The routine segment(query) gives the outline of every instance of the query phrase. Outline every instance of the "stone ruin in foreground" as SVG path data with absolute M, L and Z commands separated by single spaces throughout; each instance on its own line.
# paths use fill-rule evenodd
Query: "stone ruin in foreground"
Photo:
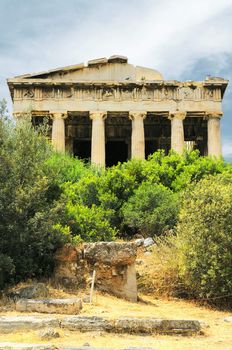
M 55 282 L 69 288 L 83 288 L 89 285 L 94 269 L 96 272 L 95 283 L 95 287 L 97 290 L 104 291 L 129 300 L 135 302 L 137 301 L 137 288 L 135 263 L 137 248 L 135 243 L 101 242 L 96 243 L 91 243 L 74 247 L 70 245 L 67 245 L 58 251 L 55 258 L 56 262 L 54 277 Z

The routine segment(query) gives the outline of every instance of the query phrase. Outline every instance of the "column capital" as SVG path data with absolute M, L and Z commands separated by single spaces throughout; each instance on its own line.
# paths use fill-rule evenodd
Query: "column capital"
M 147 112 L 145 111 L 129 111 L 129 119 L 133 120 L 140 119 L 145 119 L 147 115 Z
M 68 115 L 66 114 L 68 113 L 60 112 L 50 112 L 50 116 L 52 120 L 57 119 L 66 119 Z
M 19 119 L 23 117 L 25 114 L 26 113 L 18 112 L 13 112 L 13 116 L 15 119 Z
M 168 120 L 169 119 L 171 120 L 175 119 L 184 120 L 186 118 L 187 112 L 179 111 L 175 111 L 173 112 L 169 112 Z
M 220 119 L 223 115 L 223 114 L 222 112 L 218 112 L 208 111 L 210 112 L 205 112 L 205 116 L 207 119 L 216 118 Z
M 90 111 L 89 114 L 90 119 L 93 120 L 102 119 L 102 120 L 106 119 L 107 115 L 107 112 L 105 111 Z

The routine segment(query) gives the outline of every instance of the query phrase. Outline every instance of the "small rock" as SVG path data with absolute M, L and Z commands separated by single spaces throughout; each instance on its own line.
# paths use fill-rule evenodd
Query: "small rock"
M 137 238 L 134 242 L 137 247 L 143 246 L 144 244 L 144 239 L 142 238 L 138 239 Z
M 43 339 L 47 339 L 58 338 L 60 337 L 60 335 L 56 330 L 52 328 L 48 328 L 48 329 L 43 330 L 39 332 L 39 337 Z
M 90 345 L 87 341 L 87 343 L 84 343 L 83 346 L 86 347 L 90 347 Z
M 223 321 L 227 322 L 232 323 L 232 316 L 229 316 L 223 319 L 225 320 Z
M 151 237 L 149 237 L 145 239 L 144 242 L 144 246 L 145 248 L 151 246 L 152 244 L 153 246 L 155 242 L 154 241 Z
M 85 303 L 90 303 L 90 296 L 86 295 L 87 296 L 83 296 L 82 301 Z

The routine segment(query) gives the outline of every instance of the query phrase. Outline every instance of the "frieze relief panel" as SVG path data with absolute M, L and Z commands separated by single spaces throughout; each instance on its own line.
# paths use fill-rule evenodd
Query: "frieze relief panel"
M 37 87 L 19 88 L 14 88 L 14 99 L 33 99 L 37 100 L 46 99 L 71 99 L 83 101 L 153 101 L 176 100 L 189 100 L 193 101 L 208 100 L 221 101 L 221 89 L 219 88 L 204 87 L 198 86 L 182 86 L 178 87 L 172 86 L 164 86 L 156 87 L 146 86 L 128 87 L 124 86 L 112 87 L 108 87 L 94 86 L 86 88 L 76 87 L 58 87 L 60 86 L 52 87 L 47 86 L 45 87 Z

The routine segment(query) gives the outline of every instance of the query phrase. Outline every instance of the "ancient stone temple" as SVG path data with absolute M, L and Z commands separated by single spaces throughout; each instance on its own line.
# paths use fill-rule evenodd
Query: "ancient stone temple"
M 164 149 L 166 153 L 171 148 L 180 153 L 186 148 L 191 149 L 199 149 L 201 154 L 219 157 L 221 153 L 221 143 L 220 120 L 222 116 L 222 100 L 228 81 L 221 78 L 208 77 L 202 81 L 184 81 L 186 82 L 164 80 L 163 76 L 155 70 L 129 64 L 127 57 L 114 55 L 109 58 L 90 60 L 87 65 L 83 64 L 74 65 L 34 74 L 23 75 L 8 79 L 8 84 L 13 102 L 14 116 L 20 118 L 30 113 L 34 124 L 40 123 L 44 117 L 48 117 L 52 126 L 51 136 L 52 142 L 56 150 L 62 152 L 67 151 L 82 159 L 90 159 L 93 164 L 109 166 L 133 158 L 143 159 L 158 149 Z

